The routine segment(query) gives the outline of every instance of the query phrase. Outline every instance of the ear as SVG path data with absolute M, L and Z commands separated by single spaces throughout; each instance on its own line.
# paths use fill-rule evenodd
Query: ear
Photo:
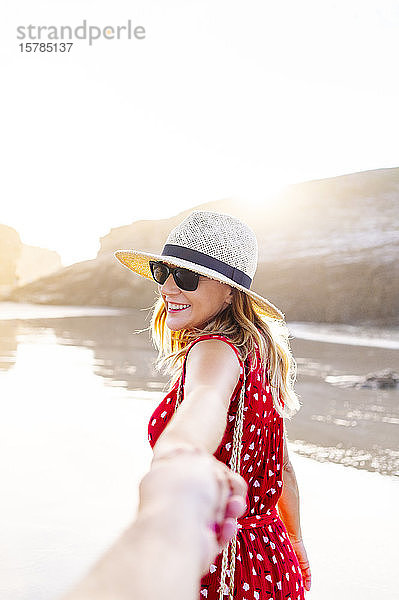
M 232 304 L 233 296 L 233 289 L 231 286 L 227 286 L 228 289 L 226 294 L 225 301 L 228 305 L 230 305 Z

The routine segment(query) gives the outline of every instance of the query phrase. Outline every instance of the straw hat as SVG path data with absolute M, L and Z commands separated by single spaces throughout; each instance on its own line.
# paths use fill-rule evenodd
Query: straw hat
M 125 266 L 139 275 L 152 280 L 149 264 L 149 260 L 162 261 L 173 266 L 185 268 L 243 291 L 251 297 L 266 304 L 268 308 L 268 315 L 277 319 L 283 319 L 284 315 L 271 302 L 252 291 L 250 287 L 257 267 L 258 249 L 256 237 L 252 229 L 238 219 L 226 214 L 204 211 L 194 211 L 175 228 L 171 232 L 160 255 L 130 250 L 116 250 L 113 255 Z

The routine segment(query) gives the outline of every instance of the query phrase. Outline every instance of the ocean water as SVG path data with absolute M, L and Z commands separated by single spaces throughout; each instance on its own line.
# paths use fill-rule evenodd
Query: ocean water
M 376 327 L 355 325 L 338 324 L 295 322 L 291 322 L 288 324 L 291 335 L 296 339 L 309 340 L 356 346 L 383 348 L 399 350 L 399 327 Z
M 166 381 L 154 368 L 155 353 L 150 344 L 148 332 L 134 333 L 147 326 L 142 313 L 104 309 L 0 305 L 0 347 L 0 464 L 3 488 L 0 498 L 0 597 L 9 600 L 52 600 L 65 591 L 132 520 L 137 506 L 137 484 L 149 466 L 151 453 L 146 436 L 147 421 L 162 396 Z M 304 534 L 314 569 L 314 586 L 309 599 L 394 599 L 396 591 L 394 577 L 398 520 L 392 520 L 399 498 L 399 477 L 395 477 L 398 451 L 398 391 L 342 389 L 325 381 L 327 376 L 354 375 L 396 365 L 398 351 L 385 347 L 295 338 L 292 345 L 299 364 L 298 390 L 304 406 L 289 425 L 290 447 L 301 491 Z M 371 534 L 372 549 L 366 545 Z

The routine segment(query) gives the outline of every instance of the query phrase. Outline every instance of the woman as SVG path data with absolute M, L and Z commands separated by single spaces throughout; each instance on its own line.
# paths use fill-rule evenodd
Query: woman
M 172 374 L 170 391 L 154 412 L 149 423 L 149 440 L 154 452 L 154 461 L 183 450 L 207 451 L 242 475 L 248 485 L 247 510 L 238 521 L 238 531 L 229 548 L 219 555 L 201 581 L 201 597 L 215 600 L 227 594 L 237 600 L 304 599 L 304 587 L 310 590 L 310 570 L 300 530 L 298 491 L 284 436 L 284 420 L 300 407 L 293 389 L 295 373 L 282 313 L 272 304 L 250 289 L 257 264 L 257 242 L 253 231 L 242 222 L 228 215 L 197 210 L 170 233 L 161 255 L 130 251 L 116 251 L 115 256 L 131 270 L 158 283 L 160 296 L 155 306 L 152 321 L 153 337 L 159 349 L 159 357 Z

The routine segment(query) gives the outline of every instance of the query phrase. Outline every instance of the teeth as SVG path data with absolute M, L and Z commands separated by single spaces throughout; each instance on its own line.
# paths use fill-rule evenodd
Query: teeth
M 182 310 L 190 306 L 190 305 L 186 304 L 188 305 L 175 304 L 169 303 L 167 307 L 173 310 Z

